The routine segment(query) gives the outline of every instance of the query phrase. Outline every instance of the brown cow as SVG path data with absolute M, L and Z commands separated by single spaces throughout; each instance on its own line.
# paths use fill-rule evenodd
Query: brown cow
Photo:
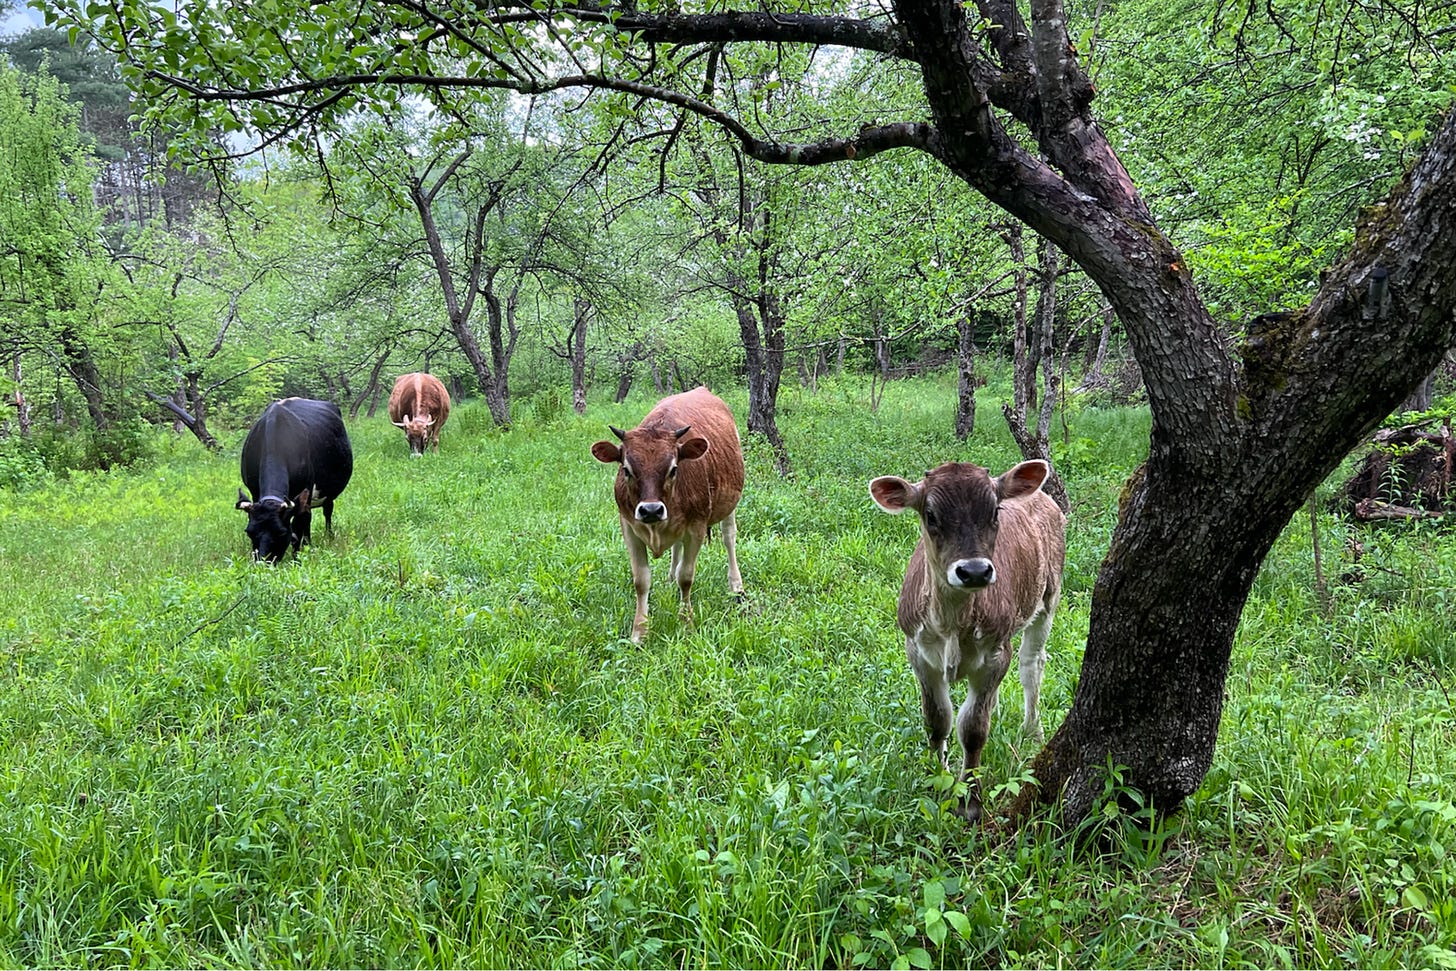
M 600 440 L 591 447 L 592 454 L 603 463 L 620 463 L 614 487 L 622 532 L 629 554 L 636 600 L 631 640 L 640 641 L 646 632 L 650 583 L 649 552 L 654 559 L 672 548 L 671 575 L 680 587 L 684 617 L 692 619 L 690 593 L 698 554 L 711 526 L 719 522 L 728 559 L 729 587 L 734 594 L 742 594 L 743 586 L 737 563 L 735 509 L 743 490 L 745 470 L 736 424 L 726 404 L 703 387 L 663 399 L 634 430 L 625 431 L 609 426 L 622 445 Z
M 420 456 L 431 445 L 437 453 L 440 430 L 450 414 L 451 400 L 444 385 L 438 378 L 428 373 L 418 372 L 398 377 L 388 403 L 388 411 L 392 423 L 404 430 L 412 457 Z
M 920 685 L 922 709 L 930 746 L 948 771 L 946 751 L 951 725 L 950 683 L 965 679 L 970 687 L 955 724 L 963 753 L 962 777 L 970 786 L 960 811 L 972 822 L 981 816 L 981 804 L 973 772 L 979 764 L 999 686 L 1009 666 L 1011 638 L 1020 631 L 1019 671 L 1024 695 L 1023 732 L 1041 738 L 1038 708 L 1047 639 L 1060 595 L 1065 552 L 1065 519 L 1055 501 L 1039 489 L 1051 471 L 1048 463 L 1032 459 L 993 479 L 984 468 L 966 463 L 947 463 L 927 473 L 920 484 L 889 475 L 871 480 L 871 497 L 885 511 L 896 514 L 912 509 L 921 518 L 921 537 L 910 559 L 898 602 L 898 622 L 906 637 L 906 652 Z

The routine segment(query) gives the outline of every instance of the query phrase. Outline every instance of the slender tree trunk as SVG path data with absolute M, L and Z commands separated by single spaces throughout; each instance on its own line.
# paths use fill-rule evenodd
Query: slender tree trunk
M 441 288 L 451 332 L 473 371 L 497 427 L 507 427 L 510 423 L 510 399 L 507 372 L 510 354 L 514 347 L 514 290 L 509 298 L 512 333 L 508 342 L 502 331 L 505 314 L 493 286 L 500 267 L 484 268 L 484 221 L 500 199 L 503 187 L 493 191 L 487 201 L 474 209 L 470 230 L 470 264 L 465 273 L 463 284 L 458 286 L 432 209 L 434 197 L 456 169 L 468 156 L 468 152 L 458 157 L 428 190 L 416 176 L 409 181 L 409 195 L 416 208 Z M 470 324 L 470 318 L 477 295 L 484 295 L 487 305 L 491 360 L 487 360 Z
M 787 475 L 791 468 L 786 447 L 776 424 L 776 405 L 784 357 L 782 321 L 776 316 L 780 313 L 776 298 L 761 294 L 757 308 L 746 299 L 735 298 L 733 302 L 740 329 L 740 336 L 745 352 L 745 367 L 749 396 L 748 432 L 763 435 L 772 448 L 780 475 Z M 760 323 L 756 310 L 763 315 L 763 337 L 760 332 Z
M 954 429 L 957 440 L 964 442 L 973 434 L 975 422 L 975 392 L 977 385 L 975 370 L 975 346 L 974 341 L 975 319 L 970 308 L 966 308 L 959 318 L 957 325 L 957 358 L 958 392 Z
M 90 347 L 67 325 L 60 332 L 60 341 L 68 371 L 86 403 L 87 411 L 97 432 L 104 432 L 110 429 L 112 421 L 102 390 L 102 379 Z
M 365 401 L 378 396 L 379 380 L 383 369 L 392 351 L 386 349 L 377 359 L 371 370 L 367 383 L 363 391 L 354 398 L 349 410 L 350 418 L 356 418 Z M 373 415 L 372 407 L 369 415 Z
M 590 302 L 577 296 L 573 302 L 573 326 L 569 345 L 572 377 L 572 390 L 573 408 L 576 414 L 581 415 L 585 413 L 586 403 L 585 372 L 587 324 L 591 309 Z
M 621 368 L 614 397 L 614 401 L 619 404 L 626 400 L 632 386 L 636 361 L 640 359 L 642 352 L 642 343 L 638 341 L 625 350 L 619 357 Z
M 1433 400 L 1434 382 L 1440 369 L 1439 367 L 1425 377 L 1402 403 L 1397 410 L 1402 411 L 1425 411 L 1430 408 Z
M 15 389 L 12 403 L 17 413 L 16 421 L 18 434 L 25 439 L 29 439 L 31 434 L 31 410 L 23 392 L 22 369 L 22 361 L 20 352 L 16 351 L 12 358 L 11 374 L 15 385 Z
M 1103 386 L 1108 382 L 1103 374 L 1112 328 L 1116 318 L 1110 305 L 1103 309 L 1100 337 L 1096 343 L 1088 341 L 1088 352 L 1084 364 L 1084 376 L 1078 390 L 1090 389 Z
M 1050 421 L 1058 399 L 1060 380 L 1056 372 L 1054 329 L 1056 302 L 1056 284 L 1060 263 L 1057 249 L 1043 240 L 1040 244 L 1041 259 L 1037 277 L 1037 301 L 1030 328 L 1026 326 L 1028 289 L 1020 231 L 1014 228 L 1007 234 L 1013 253 L 1023 261 L 1017 273 L 1016 328 L 1013 368 L 1013 403 L 1002 405 L 1003 415 L 1023 457 L 1051 462 L 1049 439 Z M 1063 481 L 1054 466 L 1043 488 L 1058 504 L 1064 513 L 1070 511 L 1070 501 Z M 1029 426 L 1030 415 L 1037 405 L 1036 380 L 1039 368 L 1042 373 L 1044 387 L 1035 429 Z

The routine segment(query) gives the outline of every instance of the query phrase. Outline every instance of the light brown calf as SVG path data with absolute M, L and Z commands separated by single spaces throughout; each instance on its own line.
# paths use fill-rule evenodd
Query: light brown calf
M 737 563 L 735 509 L 744 487 L 745 469 L 736 424 L 726 404 L 702 387 L 661 400 L 634 430 L 625 431 L 609 426 L 622 445 L 603 440 L 592 445 L 592 454 L 603 463 L 620 463 L 614 487 L 621 527 L 629 555 L 636 600 L 631 640 L 640 641 L 646 633 L 650 584 L 649 554 L 656 559 L 671 548 L 671 575 L 680 587 L 683 613 L 690 621 L 692 613 L 690 594 L 698 554 L 711 526 L 719 523 L 728 561 L 730 591 L 738 595 L 744 590 Z
M 980 762 L 999 685 L 1009 667 L 1012 637 L 1020 632 L 1019 670 L 1024 696 L 1023 731 L 1040 739 L 1039 696 L 1046 656 L 1045 646 L 1060 595 L 1065 552 L 1065 520 L 1056 502 L 1039 490 L 1051 469 L 1044 461 L 1024 461 L 996 479 L 972 463 L 948 463 L 930 471 L 919 484 L 888 475 L 870 482 L 871 497 L 885 511 L 896 514 L 912 509 L 921 519 L 921 537 L 912 554 L 901 590 L 897 611 L 909 661 L 919 681 L 923 714 L 931 748 L 946 768 L 952 709 L 949 684 L 966 679 L 969 691 L 955 722 L 963 752 L 962 775 L 970 787 L 960 812 L 973 822 L 981 816 L 981 801 L 973 773 Z
M 399 376 L 389 399 L 388 410 L 391 422 L 404 430 L 412 457 L 422 455 L 427 447 L 433 446 L 437 453 L 440 430 L 450 414 L 451 401 L 444 384 L 432 374 L 420 372 Z

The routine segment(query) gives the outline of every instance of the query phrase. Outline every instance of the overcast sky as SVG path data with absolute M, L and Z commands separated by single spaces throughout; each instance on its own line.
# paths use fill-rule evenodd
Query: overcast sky
M 44 21 L 41 13 L 27 6 L 23 3 L 19 3 L 7 13 L 0 15 L 0 36 L 9 36 L 21 33 L 34 27 L 43 26 Z

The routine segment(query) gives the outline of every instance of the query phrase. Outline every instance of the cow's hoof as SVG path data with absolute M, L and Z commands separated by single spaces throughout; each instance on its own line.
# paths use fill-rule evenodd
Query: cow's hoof
M 983 810 L 979 799 L 967 796 L 960 803 L 954 813 L 973 825 L 981 822 Z

